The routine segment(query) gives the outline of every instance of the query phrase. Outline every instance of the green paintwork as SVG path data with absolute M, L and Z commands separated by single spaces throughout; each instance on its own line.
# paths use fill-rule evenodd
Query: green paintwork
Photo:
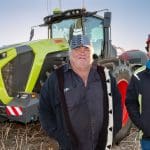
M 52 53 L 54 52 L 67 50 L 69 49 L 68 44 L 68 43 L 64 41 L 62 43 L 58 43 L 56 44 L 52 39 L 50 40 L 42 40 L 42 41 L 29 44 L 30 47 L 32 47 L 34 54 L 35 52 L 35 57 L 34 61 L 30 74 L 29 79 L 27 83 L 25 91 L 27 92 L 31 92 L 34 87 L 35 84 L 40 73 L 40 71 L 41 69 L 45 58 L 48 53 Z
M 62 39 L 58 38 L 60 39 L 48 39 L 36 41 L 29 42 L 23 43 L 22 42 L 19 46 L 27 45 L 31 47 L 35 56 L 31 71 L 29 75 L 29 77 L 26 85 L 25 92 L 32 92 L 33 89 L 35 85 L 41 70 L 42 66 L 44 62 L 44 60 L 47 54 L 61 51 L 65 51 L 69 49 L 69 46 L 66 40 Z M 12 97 L 9 97 L 9 96 L 5 87 L 2 77 L 2 73 L 1 71 L 3 67 L 17 56 L 17 53 L 15 47 L 9 47 L 11 48 L 2 49 L 0 50 L 0 54 L 4 52 L 7 52 L 7 57 L 2 59 L 0 59 L 0 101 L 1 99 L 2 103 L 7 104 L 11 101 Z
M 5 49 L 0 51 L 0 54 L 4 52 L 7 52 L 7 57 L 6 58 L 0 59 L 0 100 L 5 104 L 6 104 L 13 98 L 9 97 L 9 96 L 7 92 L 3 81 L 2 74 L 2 69 L 3 67 L 17 56 L 16 49 L 14 48 L 8 48 L 10 49 Z

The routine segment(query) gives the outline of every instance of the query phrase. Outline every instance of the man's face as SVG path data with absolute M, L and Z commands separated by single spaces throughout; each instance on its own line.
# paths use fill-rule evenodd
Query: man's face
M 91 48 L 87 47 L 85 47 L 81 46 L 81 47 L 76 48 L 71 51 L 70 54 L 70 60 L 71 64 L 72 64 L 79 68 L 84 68 L 88 67 L 92 64 L 93 60 L 93 50 Z

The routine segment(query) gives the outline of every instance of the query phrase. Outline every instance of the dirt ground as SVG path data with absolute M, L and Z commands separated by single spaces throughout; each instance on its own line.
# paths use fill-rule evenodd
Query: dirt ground
M 34 123 L 26 125 L 17 123 L 0 123 L 0 150 L 56 150 L 60 149 L 57 147 L 59 147 L 56 141 L 52 139 L 51 139 L 47 136 L 46 135 L 41 128 L 39 122 L 35 123 Z
M 112 150 L 141 150 L 140 146 L 139 137 L 138 130 L 134 127 L 132 128 L 131 129 L 129 135 L 122 140 L 119 144 L 120 145 L 115 145 Z
M 10 123 L 6 122 L 8 123 L 0 123 L 0 150 L 58 150 L 59 148 L 58 144 L 54 139 L 50 139 L 43 131 L 40 126 L 40 123 L 38 122 L 25 125 L 24 124 L 14 123 Z M 137 139 L 137 132 L 136 128 L 132 128 L 130 134 L 125 139 L 121 141 L 119 145 L 115 145 L 113 148 L 113 150 L 140 150 L 139 145 L 139 141 L 135 139 Z

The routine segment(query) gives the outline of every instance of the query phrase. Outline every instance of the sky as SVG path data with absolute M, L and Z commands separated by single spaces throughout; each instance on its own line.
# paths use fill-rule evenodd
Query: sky
M 70 9 L 75 8 L 82 8 L 83 4 L 87 10 L 94 11 L 108 8 L 112 13 L 111 30 L 111 34 L 112 44 L 122 48 L 126 50 L 137 49 L 141 50 L 145 50 L 146 43 L 145 43 L 149 33 L 150 33 L 150 17 L 147 15 L 150 15 L 150 0 L 0 0 L 0 47 L 6 45 L 29 41 L 30 31 L 32 26 L 38 25 L 43 23 L 43 17 L 47 16 L 47 15 L 51 14 L 53 9 L 60 6 L 62 10 Z M 42 38 L 46 37 L 44 31 L 38 31 L 37 35 Z

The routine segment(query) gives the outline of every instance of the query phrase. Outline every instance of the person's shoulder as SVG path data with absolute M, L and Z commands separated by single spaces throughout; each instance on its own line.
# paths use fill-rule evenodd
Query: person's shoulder
M 107 68 L 107 67 L 100 64 L 97 64 L 97 68 L 98 72 L 102 72 L 101 73 L 103 72 L 104 77 L 105 75 L 106 80 L 109 80 L 109 77 L 112 81 L 114 78 L 109 68 Z
M 136 70 L 135 70 L 134 74 L 138 74 L 137 75 L 143 72 L 144 70 L 145 72 L 146 66 L 143 66 L 141 67 Z
M 49 75 L 47 79 L 47 82 L 56 82 L 57 78 L 58 71 L 61 73 L 65 72 L 64 71 L 65 66 L 63 65 L 59 66 L 55 67 L 56 68 L 52 70 Z
M 45 82 L 44 83 L 45 87 L 47 84 L 48 86 L 54 84 L 56 81 L 56 75 L 55 71 L 52 71 L 48 76 Z
M 54 69 L 51 73 L 49 77 L 50 82 L 51 80 L 55 80 L 59 77 L 57 76 L 63 76 L 64 74 L 68 69 L 68 64 L 65 64 L 61 65 Z
M 145 72 L 146 68 L 146 66 L 143 66 L 141 67 L 136 70 L 135 71 L 133 74 L 134 77 L 138 80 L 140 80 L 141 75 Z
M 106 67 L 102 65 L 99 63 L 93 63 L 93 66 L 97 67 L 97 69 L 104 70 Z

